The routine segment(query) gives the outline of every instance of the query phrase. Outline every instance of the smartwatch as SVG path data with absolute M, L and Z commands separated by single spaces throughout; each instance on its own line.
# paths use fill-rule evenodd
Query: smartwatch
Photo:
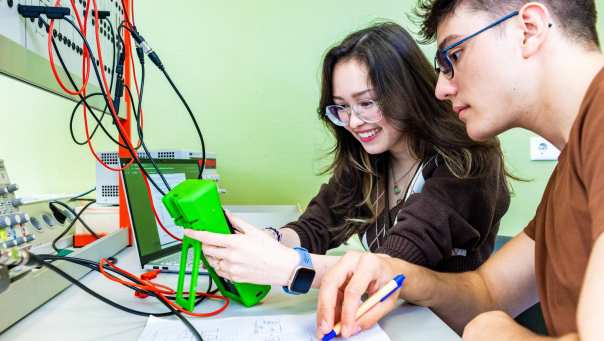
M 300 255 L 300 261 L 294 270 L 287 286 L 283 286 L 283 289 L 286 293 L 295 295 L 307 293 L 310 289 L 315 275 L 315 271 L 313 267 L 311 257 L 308 251 L 301 247 L 292 248 Z

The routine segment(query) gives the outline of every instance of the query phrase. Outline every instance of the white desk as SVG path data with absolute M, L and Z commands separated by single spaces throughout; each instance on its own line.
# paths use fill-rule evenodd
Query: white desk
M 75 286 L 71 286 L 66 290 L 0 335 L 0 340 L 110 340 L 114 341 L 125 340 L 137 340 L 145 325 L 146 318 L 122 312 L 95 299 Z M 404 305 L 379 322 L 392 340 L 436 340 L 440 341 L 459 340 L 459 337 L 428 309 L 420 307 Z M 247 309 L 233 302 L 219 317 L 242 315 L 261 315 L 303 313 L 314 311 L 316 306 L 316 290 L 307 295 L 297 296 L 288 296 L 279 288 L 273 288 L 270 294 L 260 306 Z M 135 309 L 153 312 L 163 312 L 167 309 L 154 298 L 142 300 L 134 297 L 131 290 L 103 279 L 98 273 L 91 273 L 83 278 L 82 283 L 122 304 Z M 134 273 L 140 273 L 134 248 L 128 248 L 118 255 L 118 265 Z M 220 302 L 205 301 L 197 308 L 201 311 L 210 311 L 219 307 Z M 159 282 L 170 284 L 176 283 L 176 275 L 162 275 L 158 277 Z M 200 279 L 200 288 L 206 289 L 207 281 L 203 275 Z M 2 314 L 11 313 L 3 310 Z

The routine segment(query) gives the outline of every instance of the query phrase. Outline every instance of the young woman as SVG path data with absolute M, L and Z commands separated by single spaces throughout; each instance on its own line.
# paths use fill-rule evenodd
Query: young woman
M 202 241 L 204 254 L 220 276 L 234 281 L 282 285 L 289 291 L 306 292 L 310 286 L 319 287 L 322 276 L 340 257 L 324 255 L 357 233 L 367 250 L 396 257 L 440 271 L 459 272 L 475 269 L 487 259 L 492 251 L 500 220 L 509 206 L 509 196 L 503 159 L 497 139 L 474 143 L 467 135 L 464 126 L 448 104 L 437 100 L 434 96 L 437 75 L 411 36 L 396 23 L 383 23 L 355 32 L 327 52 L 323 62 L 322 92 L 318 113 L 336 139 L 332 153 L 334 158 L 329 170 L 333 174 L 298 220 L 278 229 L 260 230 L 229 214 L 230 221 L 240 233 L 233 235 L 219 235 L 205 232 L 185 231 L 187 235 Z

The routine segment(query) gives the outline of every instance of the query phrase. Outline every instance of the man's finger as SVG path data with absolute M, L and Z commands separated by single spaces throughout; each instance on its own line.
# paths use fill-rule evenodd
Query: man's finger
M 341 335 L 346 338 L 351 336 L 355 327 L 357 311 L 362 302 L 361 298 L 366 291 L 370 279 L 366 279 L 364 275 L 355 274 L 351 278 L 346 288 L 345 289 L 342 303 L 341 316 L 340 322 L 342 327 Z
M 361 327 L 361 330 L 366 330 L 371 328 L 378 323 L 380 319 L 396 308 L 398 305 L 396 299 L 389 299 L 376 305 L 356 321 L 356 324 Z
M 325 334 L 330 332 L 333 328 L 335 321 L 336 304 L 338 303 L 338 297 L 339 289 L 346 284 L 349 278 L 349 273 L 353 272 L 356 266 L 358 254 L 348 253 L 342 257 L 334 267 L 323 277 L 318 297 L 317 310 L 317 335 L 320 340 Z
M 342 304 L 342 312 L 341 316 L 342 332 L 342 337 L 350 337 L 355 329 L 357 311 L 362 302 L 362 297 L 368 290 L 372 283 L 377 280 L 375 271 L 370 271 L 377 266 L 373 260 L 372 255 L 362 255 L 357 264 L 357 269 L 364 269 L 367 271 L 355 271 L 344 291 L 344 296 Z
M 334 313 L 335 321 L 334 319 L 334 324 L 336 324 L 340 321 L 342 305 L 344 294 L 343 295 L 343 290 L 339 290 L 337 297 L 335 309 Z M 343 285 L 345 287 L 349 281 L 345 281 L 347 282 Z

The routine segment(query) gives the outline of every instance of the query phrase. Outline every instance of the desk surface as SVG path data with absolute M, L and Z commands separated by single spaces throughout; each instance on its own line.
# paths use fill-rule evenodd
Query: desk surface
M 1 340 L 137 340 L 143 329 L 147 319 L 117 310 L 97 300 L 76 287 L 72 286 L 0 335 Z M 403 305 L 381 321 L 380 324 L 392 340 L 459 340 L 459 337 L 428 309 L 415 306 Z M 261 306 L 246 308 L 233 303 L 218 317 L 227 317 L 241 315 L 266 315 L 307 313 L 315 310 L 317 290 L 313 290 L 308 295 L 296 296 L 285 295 L 280 288 L 274 288 Z M 132 308 L 152 312 L 164 312 L 166 308 L 154 299 L 150 298 L 143 300 L 134 297 L 131 290 L 112 283 L 100 277 L 99 273 L 91 273 L 83 278 L 82 282 L 101 294 Z M 134 273 L 141 273 L 134 248 L 127 248 L 118 255 L 118 265 Z M 220 303 L 207 301 L 198 306 L 199 311 L 209 311 L 218 308 Z M 176 276 L 163 274 L 158 277 L 159 282 L 173 285 L 176 281 Z M 200 277 L 200 288 L 205 288 L 207 284 L 205 277 Z

